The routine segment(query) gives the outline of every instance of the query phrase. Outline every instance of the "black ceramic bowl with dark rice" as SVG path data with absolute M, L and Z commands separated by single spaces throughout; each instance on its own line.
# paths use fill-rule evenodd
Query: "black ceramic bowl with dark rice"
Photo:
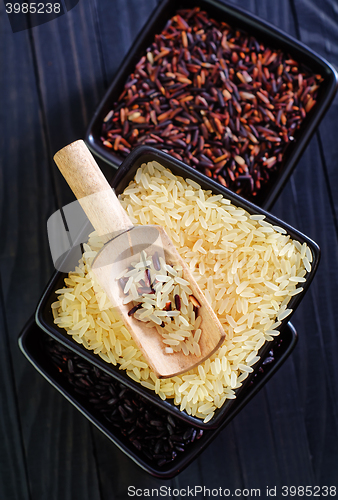
M 263 207 L 269 209 L 286 182 L 315 130 L 334 97 L 337 87 L 337 72 L 327 61 L 295 39 L 240 8 L 215 0 L 163 0 L 156 8 L 134 42 L 94 115 L 86 134 L 86 141 L 91 150 L 114 167 L 118 166 L 129 151 L 141 143 L 155 146 L 168 152 L 227 186 L 233 191 Z M 217 33 L 210 33 L 210 24 L 201 18 L 197 21 L 202 28 L 196 35 L 185 27 L 186 19 L 176 23 L 178 32 L 177 43 L 176 60 L 174 64 L 170 44 L 173 31 L 171 26 L 164 40 L 157 40 L 157 49 L 153 44 L 156 35 L 168 26 L 168 22 L 179 9 L 191 9 L 199 7 L 218 23 L 224 21 L 233 29 L 225 43 Z M 223 79 L 210 77 L 206 83 L 195 82 L 195 74 L 201 75 L 201 68 L 222 73 Z M 135 74 L 135 68 L 149 47 L 153 51 Z M 292 60 L 296 61 L 313 80 L 299 74 Z M 162 70 L 154 58 L 169 66 Z M 255 103 L 246 114 L 246 108 L 251 102 Z M 154 65 L 154 71 L 147 66 L 151 60 Z M 180 101 L 183 95 L 184 99 L 193 97 L 192 101 Z M 203 40 L 203 30 L 208 32 L 207 38 Z M 254 71 L 260 71 L 259 79 L 255 77 Z M 319 89 L 314 91 L 315 86 L 320 80 Z M 262 117 L 257 122 L 255 113 Z M 126 95 L 119 100 L 122 92 Z
M 303 285 L 303 291 L 291 297 L 288 307 L 294 312 L 298 306 L 309 286 L 314 276 L 319 262 L 320 252 L 318 245 L 306 236 L 267 212 L 204 176 L 195 170 L 183 164 L 165 153 L 147 146 L 140 146 L 131 153 L 118 170 L 111 184 L 117 194 L 121 193 L 134 178 L 137 170 L 142 164 L 155 160 L 172 171 L 174 175 L 189 178 L 196 182 L 205 190 L 210 190 L 215 194 L 222 194 L 236 206 L 244 209 L 251 214 L 263 214 L 267 222 L 285 229 L 290 236 L 301 243 L 306 243 L 312 252 L 313 258 L 311 271 L 306 274 L 306 281 Z M 158 395 L 133 380 L 122 370 L 115 366 L 107 363 L 98 356 L 73 340 L 64 329 L 59 328 L 54 322 L 51 307 L 56 298 L 55 291 L 63 287 L 63 281 L 66 275 L 60 272 L 56 272 L 51 279 L 37 307 L 36 314 L 36 322 L 44 331 L 67 347 L 72 350 L 97 367 L 117 379 L 121 381 L 156 405 L 164 409 L 173 415 L 201 428 L 216 428 L 230 414 L 236 399 L 227 399 L 221 408 L 217 409 L 212 419 L 207 423 L 182 411 L 169 400 L 162 401 Z M 266 342 L 259 351 L 260 361 L 254 365 L 254 370 L 236 391 L 237 397 L 249 387 L 252 379 L 259 370 L 260 364 L 279 337 L 275 337 L 275 341 Z M 282 332 L 291 316 L 282 320 L 278 330 Z
M 191 463 L 216 437 L 219 433 L 257 393 L 280 367 L 291 353 L 297 343 L 297 334 L 292 324 L 288 323 L 281 334 L 275 347 L 267 353 L 260 368 L 246 389 L 237 398 L 231 410 L 215 430 L 202 430 L 174 417 L 169 413 L 148 402 L 145 398 L 116 379 L 108 376 L 101 370 L 85 362 L 76 353 L 54 340 L 39 328 L 32 317 L 22 331 L 19 338 L 20 349 L 40 374 L 118 447 L 124 453 L 149 474 L 162 479 L 174 477 Z

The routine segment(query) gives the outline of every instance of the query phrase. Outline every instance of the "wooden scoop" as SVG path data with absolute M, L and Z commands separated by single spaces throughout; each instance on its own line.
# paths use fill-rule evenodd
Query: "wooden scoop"
M 205 298 L 187 266 L 183 261 L 164 229 L 159 226 L 134 226 L 111 188 L 84 142 L 80 140 L 67 146 L 55 154 L 54 159 L 59 169 L 77 198 L 96 231 L 106 244 L 94 260 L 92 269 L 110 301 L 118 310 L 125 325 L 157 377 L 162 378 L 172 377 L 187 371 L 201 363 L 217 350 L 223 342 L 225 333 L 216 315 Z M 132 303 L 122 304 L 126 297 L 117 278 L 120 274 L 131 262 L 140 261 L 139 254 L 144 249 L 149 256 L 155 251 L 163 255 L 166 263 L 172 265 L 182 265 L 182 277 L 189 282 L 189 287 L 200 305 L 197 314 L 203 318 L 199 327 L 202 331 L 199 343 L 201 355 L 190 354 L 186 355 L 181 351 L 168 354 L 165 350 L 163 339 L 151 322 L 142 322 L 129 315 Z

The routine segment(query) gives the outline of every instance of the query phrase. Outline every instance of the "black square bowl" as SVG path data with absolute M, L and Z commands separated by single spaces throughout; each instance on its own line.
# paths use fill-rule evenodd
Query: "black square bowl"
M 111 424 L 90 400 L 90 396 L 83 395 L 75 385 L 71 383 L 73 377 L 69 377 L 69 372 L 65 374 L 52 359 L 51 355 L 46 352 L 46 343 L 51 338 L 37 326 L 32 317 L 22 331 L 19 338 L 19 345 L 21 350 L 37 371 L 94 425 L 123 452 L 144 470 L 153 476 L 163 479 L 168 479 L 174 477 L 184 469 L 214 440 L 219 433 L 259 391 L 285 361 L 294 348 L 297 342 L 297 333 L 292 324 L 288 323 L 279 337 L 279 343 L 274 347 L 273 356 L 268 355 L 263 361 L 263 365 L 250 384 L 237 398 L 231 410 L 216 429 L 201 432 L 196 428 L 188 427 L 197 437 L 191 442 L 186 444 L 183 452 L 178 452 L 176 458 L 162 465 L 158 464 L 155 459 L 147 457 L 142 449 L 137 449 L 133 443 L 122 433 L 120 428 Z M 151 418 L 153 414 L 153 406 L 151 403 L 146 405 Z M 64 352 L 67 358 L 67 353 L 75 354 L 65 348 Z
M 317 244 L 300 232 L 259 207 L 247 201 L 178 160 L 163 152 L 147 146 L 140 146 L 130 153 L 118 170 L 111 184 L 117 194 L 122 193 L 136 174 L 137 169 L 144 163 L 155 160 L 171 170 L 175 175 L 194 180 L 205 190 L 211 190 L 215 195 L 220 194 L 231 200 L 234 205 L 244 209 L 251 214 L 264 214 L 267 222 L 282 227 L 295 240 L 308 245 L 313 255 L 312 270 L 306 274 L 306 281 L 303 285 L 303 291 L 292 297 L 287 307 L 295 311 L 312 281 L 318 265 L 320 256 L 320 250 Z M 124 371 L 113 365 L 105 362 L 97 355 L 83 346 L 78 344 L 62 329 L 54 324 L 51 305 L 56 299 L 55 291 L 63 286 L 66 275 L 57 271 L 52 277 L 37 307 L 35 318 L 38 326 L 47 333 L 70 349 L 76 352 L 85 359 L 122 382 L 158 406 L 163 408 L 177 417 L 189 422 L 196 427 L 205 428 L 216 428 L 229 415 L 237 399 L 226 400 L 223 406 L 217 410 L 213 418 L 207 423 L 182 411 L 169 400 L 162 401 L 159 396 L 131 379 Z M 266 342 L 259 351 L 260 361 L 254 366 L 254 370 L 243 382 L 241 387 L 235 390 L 237 397 L 248 388 L 252 379 L 258 371 L 260 364 L 278 338 L 278 335 L 274 341 Z M 278 330 L 282 332 L 292 315 L 283 320 Z
M 114 79 L 98 107 L 90 123 L 86 133 L 86 142 L 90 149 L 97 155 L 116 168 L 121 164 L 123 157 L 116 154 L 102 144 L 100 139 L 103 120 L 118 99 L 123 90 L 128 77 L 134 70 L 136 65 L 154 40 L 155 35 L 161 32 L 170 18 L 175 14 L 178 9 L 185 9 L 199 6 L 211 16 L 220 21 L 224 21 L 231 26 L 241 29 L 273 49 L 280 49 L 284 52 L 303 64 L 314 73 L 322 76 L 323 81 L 320 85 L 316 104 L 306 117 L 295 134 L 295 140 L 289 144 L 285 151 L 282 165 L 261 190 L 257 194 L 255 203 L 268 210 L 272 205 L 291 174 L 306 146 L 329 106 L 337 90 L 337 72 L 327 61 L 297 40 L 252 14 L 232 5 L 227 4 L 217 0 L 163 0 L 156 8 L 143 28 L 123 61 Z

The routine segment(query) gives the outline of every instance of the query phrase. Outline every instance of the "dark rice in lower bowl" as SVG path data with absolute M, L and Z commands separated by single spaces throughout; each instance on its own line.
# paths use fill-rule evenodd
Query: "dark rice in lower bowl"
M 152 404 L 132 389 L 98 369 L 90 363 L 85 362 L 81 357 L 44 333 L 31 318 L 20 335 L 19 340 L 20 349 L 37 370 L 87 418 L 129 457 L 142 468 L 153 476 L 165 479 L 174 477 L 191 463 L 215 438 L 218 434 L 265 384 L 283 363 L 295 347 L 297 340 L 297 334 L 290 322 L 280 336 L 276 345 L 268 354 L 246 390 L 237 399 L 231 410 L 216 430 L 203 430 L 184 422 Z M 140 421 L 130 409 L 136 407 L 142 412 Z M 127 415 L 124 420 L 122 414 Z M 142 443 L 146 443 L 145 449 Z

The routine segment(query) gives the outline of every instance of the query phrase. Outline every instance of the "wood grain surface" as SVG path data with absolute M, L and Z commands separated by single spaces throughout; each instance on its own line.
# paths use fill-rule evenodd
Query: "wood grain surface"
M 0 500 L 126 500 L 128 485 L 144 488 L 203 486 L 210 488 L 261 488 L 263 498 L 267 486 L 338 486 L 338 318 L 337 295 L 338 273 L 338 97 L 333 103 L 272 210 L 273 213 L 314 239 L 321 246 L 322 257 L 318 272 L 309 291 L 292 319 L 299 334 L 299 343 L 294 353 L 266 386 L 221 433 L 199 458 L 173 480 L 166 481 L 153 478 L 140 469 L 82 416 L 33 369 L 19 351 L 16 338 L 33 311 L 53 271 L 47 242 L 46 221 L 57 208 L 73 200 L 73 196 L 52 161 L 53 154 L 68 143 L 83 137 L 89 121 L 121 61 L 157 3 L 153 0 L 81 0 L 71 11 L 55 20 L 30 30 L 13 34 L 2 3 L 0 7 L 0 128 L 0 224 L 1 228 L 0 277 Z M 230 2 L 258 15 L 300 40 L 338 67 L 338 9 L 336 0 L 240 0 Z M 100 163 L 106 175 L 112 176 L 111 169 Z

